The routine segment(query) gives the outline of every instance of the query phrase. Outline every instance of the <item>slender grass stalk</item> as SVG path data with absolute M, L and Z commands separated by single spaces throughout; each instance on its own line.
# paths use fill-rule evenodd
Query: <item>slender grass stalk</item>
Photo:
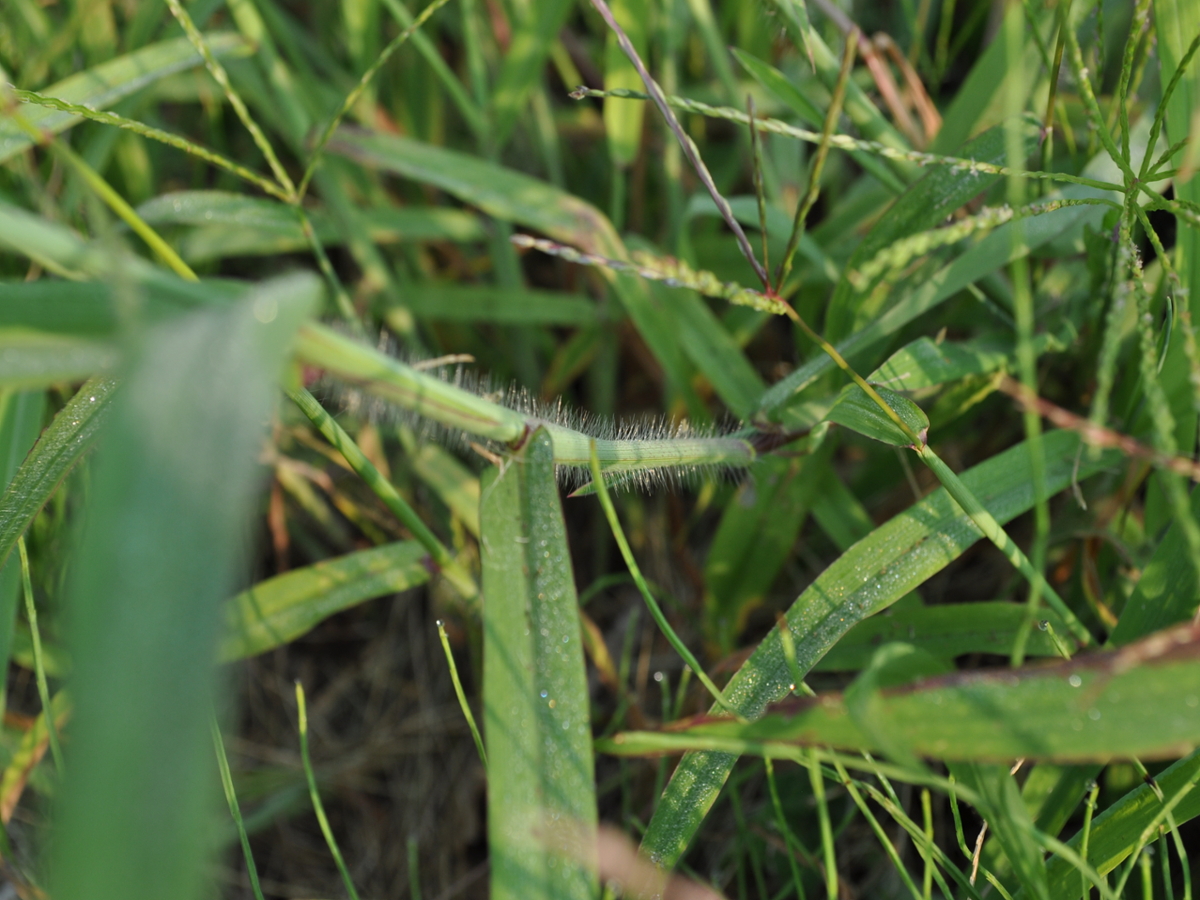
M 407 841 L 407 855 L 409 878 L 409 887 L 411 900 L 422 900 L 422 894 L 420 885 L 419 864 L 419 845 L 416 836 L 410 836 Z
M 9 110 L 9 118 L 36 143 L 43 143 L 65 164 L 74 170 L 84 181 L 150 248 L 157 256 L 182 278 L 192 281 L 198 280 L 197 276 L 183 260 L 92 167 L 81 157 L 54 136 L 38 129 L 15 108 Z
M 604 0 L 591 0 L 593 4 L 617 39 L 619 46 L 629 59 L 680 145 L 696 173 L 736 238 L 740 250 L 765 288 L 770 286 L 770 277 L 755 255 L 746 235 L 734 216 L 728 203 L 717 188 L 693 141 L 683 130 L 661 90 L 650 74 L 633 45 Z
M 1079 848 L 1080 858 L 1087 863 L 1087 842 L 1092 838 L 1092 816 L 1096 810 L 1096 800 L 1100 792 L 1100 786 L 1093 780 L 1092 790 L 1088 792 L 1084 807 L 1084 826 L 1080 833 Z M 1084 871 L 1080 870 L 1079 875 L 1083 892 L 1081 897 L 1086 900 L 1091 891 L 1091 886 L 1087 882 L 1087 876 Z
M 923 831 L 928 842 L 932 844 L 934 837 L 934 827 L 931 804 L 931 793 L 927 788 L 923 788 L 920 793 L 920 799 L 922 811 Z M 919 849 L 923 860 L 922 895 L 923 900 L 931 900 L 934 865 L 932 854 L 923 847 Z
M 342 455 L 356 473 L 424 547 L 448 581 L 468 600 L 478 597 L 479 590 L 473 579 L 454 559 L 449 551 L 389 482 L 370 461 L 354 441 L 306 389 L 296 388 L 288 391 L 289 396 L 322 434 Z
M 766 200 L 764 187 L 762 141 L 759 130 L 751 125 L 749 130 L 752 154 L 752 177 L 757 207 L 764 270 L 770 271 Z M 752 123 L 757 116 L 754 100 L 752 94 L 747 94 L 747 114 Z M 777 277 L 776 284 L 782 285 Z
M 1186 144 L 1186 139 L 1167 150 L 1151 166 L 1150 161 L 1164 122 L 1167 108 L 1173 95 L 1188 67 L 1200 46 L 1200 34 L 1197 34 L 1188 47 L 1165 89 L 1156 110 L 1149 134 L 1142 166 L 1138 178 L 1143 181 L 1149 180 L 1152 173 L 1165 164 Z
M 838 884 L 837 863 L 828 805 L 825 792 L 824 779 L 818 759 L 814 751 L 810 750 L 806 754 L 810 780 L 817 809 L 825 872 L 826 893 L 828 900 L 838 900 Z
M 922 166 L 944 166 L 960 171 L 1007 176 L 1012 173 L 1008 166 L 940 154 L 896 148 L 879 142 L 860 139 L 844 134 L 831 134 L 827 139 L 832 148 L 870 153 L 892 160 L 910 162 Z M 671 96 L 663 98 L 672 108 L 745 125 L 751 122 L 744 111 L 731 107 L 715 106 L 683 97 Z M 1031 180 L 1076 184 L 1108 191 L 1124 191 L 1121 184 L 1066 173 L 1035 170 L 1020 170 L 1016 173 Z M 777 119 L 759 116 L 752 124 L 759 130 L 790 137 L 810 143 L 821 144 L 823 133 L 797 127 Z M 626 89 L 599 90 L 581 86 L 570 93 L 572 98 L 615 98 L 633 100 L 650 100 L 652 95 Z
M 321 134 L 314 148 L 301 180 L 299 188 L 294 193 L 297 204 L 304 197 L 315 170 L 320 161 L 323 151 L 341 121 L 362 95 L 375 76 L 397 50 L 439 9 L 449 0 L 434 0 L 415 18 L 412 23 L 387 45 L 368 69 L 364 72 L 355 88 L 350 91 Z M 179 0 L 168 0 L 176 4 Z
M 304 691 L 301 683 L 298 679 L 295 683 L 295 689 L 298 712 L 298 724 L 302 762 L 314 811 L 330 852 L 335 861 L 347 892 L 351 900 L 360 900 L 330 826 L 321 801 L 309 751 L 306 704 Z
M 334 294 L 336 308 L 343 319 L 361 337 L 365 332 L 350 298 L 334 269 L 323 246 L 302 206 L 298 204 L 293 207 L 301 226 L 303 234 L 309 244 L 321 272 Z
M 776 825 L 784 839 L 786 855 L 796 895 L 799 900 L 806 900 L 802 877 L 796 858 L 796 847 L 807 857 L 811 856 L 788 826 L 776 783 L 772 759 L 765 758 L 764 763 L 768 788 L 776 821 Z
M 445 655 L 456 696 L 477 748 L 485 773 L 487 769 L 487 756 L 483 741 L 461 683 L 454 658 L 445 629 L 444 623 L 439 618 L 437 625 L 440 641 Z
M 29 560 L 23 535 L 17 539 L 27 618 L 29 622 L 31 633 L 36 683 L 46 722 L 48 741 L 60 778 L 65 771 L 63 755 L 57 732 L 57 725 L 52 707 L 44 663 L 44 658 L 39 626 L 31 579 Z
M 790 236 L 776 278 L 777 289 L 782 290 L 791 271 L 793 259 L 803 235 L 807 217 L 820 194 L 820 181 L 845 97 L 847 84 L 851 73 L 860 36 L 856 26 L 847 37 L 839 72 L 825 117 L 819 143 L 816 152 L 810 161 L 806 193 L 797 207 Z M 753 134 L 757 129 L 752 125 L 751 130 Z
M 179 0 L 165 0 L 172 14 L 183 28 L 189 40 L 204 59 L 207 69 L 221 88 L 226 98 L 266 160 L 278 183 L 287 196 L 289 202 L 298 202 L 298 197 L 294 183 L 280 162 L 270 142 L 251 114 L 232 84 L 225 69 L 212 53 L 207 42 Z
M 216 152 L 178 135 L 145 124 L 109 111 L 97 110 L 31 91 L 10 88 L 13 95 L 21 102 L 61 111 L 93 121 L 125 130 L 183 151 L 188 154 L 225 170 L 254 185 L 263 191 L 285 202 L 289 200 L 288 194 L 272 181 Z
M 1010 205 L 1024 207 L 1026 194 L 1026 180 L 1018 172 L 1025 160 L 1019 115 L 1023 108 L 1025 93 L 1021 78 L 1014 77 L 1023 70 L 1023 47 L 1022 36 L 1025 31 L 1024 8 L 1018 3 L 1010 3 L 1006 11 L 1004 22 L 1008 69 L 1013 75 L 1007 83 L 1005 140 L 1007 163 L 1012 172 L 1006 180 Z M 1027 389 L 1037 392 L 1037 353 L 1033 342 L 1034 320 L 1033 295 L 1027 256 L 1019 251 L 1025 240 L 1023 229 L 1013 227 L 1011 236 L 1013 260 L 1010 265 L 1010 275 L 1013 287 L 1013 306 L 1016 325 L 1016 359 L 1020 379 Z M 1022 413 L 1034 492 L 1034 531 L 1031 568 L 1043 574 L 1050 529 L 1050 513 L 1045 482 L 1045 464 L 1040 418 L 1035 411 L 1026 408 Z M 1014 668 L 1023 665 L 1027 640 L 1037 620 L 1044 578 L 1030 581 L 1025 617 L 1014 639 L 1010 661 Z
M 214 715 L 210 720 L 210 728 L 225 797 L 238 834 L 247 868 L 247 873 L 255 900 L 264 900 L 263 894 L 247 831 L 242 817 L 220 728 Z
M 698 679 L 710 693 L 719 706 L 740 721 L 745 721 L 737 710 L 725 698 L 722 692 L 704 671 L 695 657 L 678 636 L 667 620 L 644 578 L 629 545 L 608 492 L 594 440 L 591 447 L 591 468 L 597 494 L 615 539 L 632 577 L 643 597 L 651 615 L 667 640 L 680 656 L 694 671 Z
M 891 841 L 844 768 L 835 760 L 835 766 L 843 784 L 861 814 L 867 822 L 906 887 L 914 900 L 922 900 L 922 894 L 904 865 Z

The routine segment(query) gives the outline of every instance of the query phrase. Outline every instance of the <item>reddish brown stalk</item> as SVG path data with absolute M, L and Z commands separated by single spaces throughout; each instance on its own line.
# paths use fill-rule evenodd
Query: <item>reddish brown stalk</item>
M 1015 399 L 1023 408 L 1033 411 L 1058 427 L 1074 431 L 1090 446 L 1116 449 L 1132 458 L 1146 461 L 1155 466 L 1168 469 L 1194 481 L 1200 482 L 1200 463 L 1186 458 L 1167 455 L 1139 442 L 1131 437 L 1098 425 L 1041 397 L 1010 377 L 1006 376 L 999 382 L 999 389 Z

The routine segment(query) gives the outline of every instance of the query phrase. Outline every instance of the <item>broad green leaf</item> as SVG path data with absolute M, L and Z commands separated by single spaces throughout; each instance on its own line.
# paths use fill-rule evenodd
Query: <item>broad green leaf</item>
M 1012 342 L 996 336 L 985 336 L 974 340 L 961 342 L 945 341 L 938 342 L 923 336 L 902 347 L 866 379 L 873 384 L 881 384 L 897 391 L 916 390 L 962 379 L 969 376 L 989 373 L 1007 366 L 1013 352 Z
M 1200 630 L 1188 624 L 1116 651 L 1086 655 L 1060 664 L 961 672 L 921 680 L 888 690 L 884 681 L 871 708 L 874 729 L 917 756 L 949 760 L 1010 763 L 1017 758 L 1071 762 L 1128 758 L 1172 758 L 1200 743 Z M 788 700 L 771 707 L 755 722 L 741 723 L 714 715 L 684 729 L 665 732 L 671 750 L 717 745 L 707 739 L 755 743 L 784 742 L 878 751 L 886 750 L 849 709 L 849 692 Z M 644 752 L 654 741 L 655 733 L 628 733 L 604 747 L 622 753 Z
M 117 387 L 116 379 L 100 377 L 86 382 L 41 435 L 13 477 L 0 501 L 0 564 L 7 560 L 18 539 L 66 475 L 92 446 L 107 415 Z
M 552 440 L 542 428 L 499 469 L 490 467 L 483 477 L 481 517 L 484 606 L 484 710 L 488 773 L 488 826 L 492 897 L 498 900 L 584 900 L 598 894 L 595 851 L 597 813 L 588 697 L 577 599 L 554 470 Z
M 330 151 L 344 155 L 360 163 L 396 173 L 420 182 L 433 185 L 499 219 L 539 230 L 556 240 L 589 252 L 612 256 L 619 252 L 620 240 L 608 219 L 594 206 L 543 181 L 472 155 L 396 136 L 341 129 L 329 144 Z
M 233 308 L 204 310 L 147 331 L 131 359 L 126 385 L 117 397 L 100 456 L 95 460 L 89 506 L 67 585 L 66 632 L 73 665 L 69 686 L 75 707 L 56 829 L 52 890 L 60 898 L 203 897 L 210 800 L 215 783 L 208 726 L 214 697 L 220 605 L 235 578 L 255 497 L 259 454 L 280 373 L 297 326 L 317 305 L 321 284 L 312 276 L 295 276 L 264 284 Z
M 333 614 L 365 601 L 406 590 L 428 581 L 431 572 L 426 551 L 417 541 L 403 541 L 326 560 L 263 581 L 231 598 L 224 606 L 225 630 L 218 654 L 220 661 L 229 661 L 259 654 L 289 642 L 302 635 Z
M 180 255 L 193 264 L 221 258 L 307 251 L 311 246 L 300 221 L 290 207 L 276 201 L 220 191 L 181 191 L 158 196 L 138 207 L 138 213 L 150 225 L 173 224 L 195 226 L 180 235 L 176 242 Z M 478 217 L 468 212 L 447 208 L 423 208 L 375 207 L 360 211 L 362 224 L 373 241 L 382 244 L 427 240 L 477 241 L 485 238 Z M 315 210 L 309 215 L 315 234 L 323 245 L 350 243 L 342 224 L 325 211 Z
M 899 447 L 910 447 L 914 442 L 858 385 L 852 385 L 827 416 L 828 420 L 844 426 L 868 437 Z M 930 422 L 922 410 L 911 400 L 886 388 L 875 387 L 880 396 L 908 427 L 924 442 Z
M 715 644 L 720 656 L 724 657 L 733 651 L 748 614 L 761 602 L 791 552 L 807 513 L 810 499 L 819 483 L 812 473 L 819 468 L 819 456 L 790 459 L 771 456 L 752 467 L 751 475 L 727 504 L 705 562 L 705 626 L 708 639 Z
M 1016 635 L 1027 615 L 1026 606 L 1011 602 L 988 601 L 975 603 L 948 604 L 889 610 L 860 622 L 847 632 L 813 668 L 819 671 L 854 671 L 866 666 L 876 648 L 890 642 L 904 642 L 915 646 L 939 658 L 949 660 L 969 653 L 986 653 L 1001 656 L 1009 655 Z M 1027 655 L 1052 657 L 1058 654 L 1048 633 L 1039 629 L 1030 635 L 1026 648 Z M 1062 625 L 1050 610 L 1043 610 L 1043 619 L 1050 622 L 1059 634 L 1064 634 Z
M 167 76 L 200 65 L 202 58 L 185 36 L 143 47 L 126 55 L 105 62 L 41 90 L 42 94 L 94 109 L 106 109 L 122 99 Z M 81 121 L 79 117 L 55 109 L 26 105 L 20 108 L 26 119 L 42 131 L 58 133 Z M 32 145 L 31 139 L 12 122 L 0 120 L 0 163 L 5 161 Z M 213 54 L 219 58 L 247 52 L 251 45 L 240 36 L 232 33 L 215 33 L 205 36 Z
M 1137 845 L 1140 836 L 1155 822 L 1163 822 L 1163 805 L 1152 786 L 1142 783 L 1093 819 L 1089 835 L 1087 861 L 1101 875 L 1106 875 L 1127 859 Z M 1200 815 L 1200 790 L 1193 789 L 1200 777 L 1200 751 L 1194 751 L 1153 777 L 1166 802 L 1174 804 L 1171 813 L 1176 824 L 1183 824 Z M 1080 896 L 1080 873 L 1074 864 L 1056 854 L 1047 861 L 1050 895 L 1057 900 L 1073 900 Z M 1082 848 L 1082 833 L 1078 833 L 1067 844 L 1078 853 Z
M 403 295 L 403 306 L 417 317 L 436 321 L 487 322 L 510 324 L 534 324 L 584 326 L 593 325 L 598 321 L 597 305 L 582 295 L 556 291 L 525 289 L 510 289 L 485 285 L 466 285 L 432 282 L 406 289 Z
M 801 674 L 811 669 L 854 624 L 890 605 L 949 564 L 983 536 L 942 488 L 876 529 L 830 565 L 793 604 L 786 617 L 794 636 L 796 658 Z M 731 753 L 691 753 L 680 763 L 655 812 L 642 844 L 661 865 L 674 866 L 717 796 L 737 757 Z M 961 479 L 1002 525 L 1033 505 L 1033 493 L 1027 448 L 1022 443 L 965 472 Z M 725 695 L 745 717 L 753 718 L 790 691 L 793 670 L 786 659 L 778 629 L 773 629 L 725 688 Z M 1075 434 L 1055 430 L 1044 437 L 1047 489 L 1051 494 L 1099 470 L 1115 457 L 1107 453 L 1094 460 L 1085 453 L 1078 472 L 1074 473 L 1074 457 L 1080 442 Z

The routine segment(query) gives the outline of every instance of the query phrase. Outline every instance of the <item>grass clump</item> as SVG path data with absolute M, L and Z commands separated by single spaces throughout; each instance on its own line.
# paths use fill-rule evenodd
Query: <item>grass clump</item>
M 1193 321 L 1200 292 L 1200 191 L 1193 137 L 1200 13 L 1186 0 L 1036 2 L 764 3 L 354 2 L 301 8 L 264 0 L 47 5 L 15 0 L 0 12 L 0 653 L 7 662 L 0 747 L 0 858 L 18 896 L 395 895 L 524 897 L 695 896 L 1189 897 L 1200 769 L 1200 527 L 1195 493 L 1200 371 Z

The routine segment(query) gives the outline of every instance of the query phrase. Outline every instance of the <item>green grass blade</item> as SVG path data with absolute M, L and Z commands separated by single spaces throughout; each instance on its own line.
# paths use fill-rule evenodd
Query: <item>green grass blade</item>
M 85 383 L 42 434 L 12 478 L 0 502 L 0 560 L 7 560 L 18 539 L 74 465 L 90 450 L 109 411 L 117 386 L 116 380 L 111 378 L 97 378 Z
M 301 683 L 298 679 L 295 683 L 295 692 L 298 714 L 298 725 L 302 762 L 311 801 L 320 829 L 337 867 L 350 900 L 359 900 L 358 894 L 332 830 L 321 800 L 309 750 L 307 712 L 305 694 Z
M 596 896 L 597 886 L 595 854 L 596 806 L 589 708 L 575 589 L 554 473 L 552 441 L 544 430 L 539 430 L 499 469 L 490 467 L 483 479 L 481 516 L 484 605 L 484 723 L 489 768 L 488 823 L 493 899 L 582 900 Z
M 856 624 L 813 668 L 818 671 L 856 671 L 866 666 L 880 645 L 895 641 L 911 644 L 940 659 L 949 660 L 970 653 L 983 653 L 1008 656 L 1025 614 L 1023 605 L 998 600 L 971 603 L 941 604 L 894 610 L 887 616 L 874 616 Z M 1027 652 L 1031 656 L 1054 657 L 1059 653 L 1047 632 L 1038 630 L 1030 636 Z M 1047 619 L 1058 630 L 1064 629 L 1062 624 L 1047 610 Z
M 1163 821 L 1164 805 L 1156 792 L 1155 786 L 1172 806 L 1170 812 L 1177 824 L 1182 824 L 1200 815 L 1200 792 L 1193 788 L 1200 779 L 1200 751 L 1194 751 L 1154 776 L 1156 785 L 1142 784 L 1108 807 L 1104 812 L 1092 819 L 1090 829 L 1075 835 L 1066 845 L 1077 852 L 1087 836 L 1087 862 L 1102 876 L 1108 874 L 1129 857 L 1148 828 Z M 1076 865 L 1060 854 L 1050 858 L 1047 863 L 1051 896 L 1056 900 L 1072 900 L 1079 896 L 1080 872 Z
M 37 439 L 42 428 L 46 405 L 45 393 L 10 391 L 0 392 L 0 480 L 7 488 Z M 0 562 L 0 659 L 10 659 L 13 655 L 20 585 L 20 567 L 17 560 L 9 558 L 7 562 Z M 7 670 L 0 673 L 0 697 L 6 697 Z M 0 712 L 5 704 L 0 700 Z
M 294 277 L 266 284 L 234 309 L 204 311 L 147 332 L 116 405 L 101 457 L 96 460 L 88 518 L 68 584 L 68 634 L 73 662 L 71 687 L 76 709 L 56 833 L 53 891 L 60 898 L 199 897 L 209 839 L 206 826 L 214 786 L 208 730 L 221 599 L 233 578 L 252 501 L 264 424 L 295 327 L 315 307 L 320 291 L 314 278 Z
M 172 74 L 190 69 L 202 63 L 202 58 L 186 38 L 177 38 L 147 46 L 79 73 L 41 90 L 41 94 L 95 109 L 103 109 Z M 40 130 L 56 134 L 81 121 L 80 117 L 60 110 L 38 107 L 25 110 L 25 117 Z M 32 145 L 33 141 L 12 122 L 0 120 L 0 162 L 4 162 Z M 249 43 L 239 35 L 232 33 L 217 33 L 206 36 L 214 56 L 225 57 L 245 54 L 250 48 Z
M 331 615 L 371 599 L 408 590 L 428 581 L 430 573 L 426 551 L 417 541 L 403 541 L 326 560 L 264 580 L 228 600 L 224 607 L 225 633 L 220 642 L 218 657 L 223 662 L 254 656 L 290 642 L 304 634 Z
M 888 751 L 887 743 L 918 757 L 988 763 L 1022 758 L 1055 762 L 1105 761 L 1116 758 L 1173 758 L 1181 749 L 1200 745 L 1200 719 L 1192 712 L 1200 698 L 1200 628 L 1181 626 L 1117 651 L 1082 656 L 1075 661 L 1017 669 L 1008 668 L 956 673 L 916 681 L 877 693 L 870 706 L 871 722 L 866 726 L 853 708 L 852 691 L 785 700 L 748 725 L 714 717 L 664 735 L 647 732 L 618 735 L 603 749 L 623 753 L 684 749 L 712 745 L 705 739 L 723 739 L 733 742 L 827 745 L 849 750 Z M 656 747 L 655 740 L 666 735 L 671 743 Z M 971 788 L 983 797 L 980 784 Z
M 852 625 L 896 601 L 950 563 L 983 535 L 944 490 L 939 490 L 875 530 L 832 564 L 793 604 L 787 615 L 802 673 L 810 670 Z M 730 754 L 705 752 L 689 755 L 681 762 L 651 821 L 643 846 L 660 864 L 671 866 L 679 859 L 718 794 L 736 758 Z M 1019 445 L 964 473 L 961 480 L 980 497 L 997 521 L 1003 523 L 1029 508 L 1033 501 L 1028 454 L 1024 445 Z M 793 677 L 784 655 L 778 630 L 773 630 L 725 688 L 725 696 L 749 719 L 759 715 L 768 704 L 788 694 Z M 1077 436 L 1060 431 L 1047 434 L 1045 441 L 1048 464 L 1047 485 L 1049 492 L 1060 491 L 1072 482 Z M 1100 469 L 1098 462 L 1081 462 L 1077 476 L 1080 480 Z

